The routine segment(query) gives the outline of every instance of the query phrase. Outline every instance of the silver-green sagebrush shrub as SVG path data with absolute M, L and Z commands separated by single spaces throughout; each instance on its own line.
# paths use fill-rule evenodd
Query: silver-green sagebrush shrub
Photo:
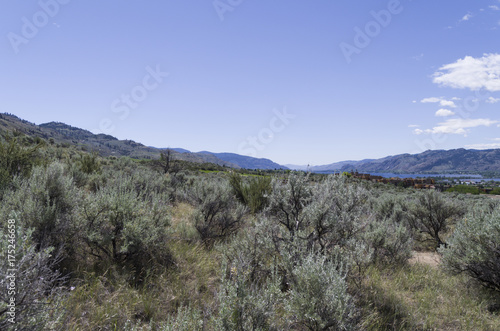
M 370 259 L 366 258 L 371 255 L 371 249 L 367 247 L 361 251 L 363 232 L 372 219 L 368 202 L 368 192 L 362 187 L 342 176 L 330 176 L 322 182 L 313 184 L 307 182 L 307 177 L 298 175 L 292 175 L 285 181 L 274 179 L 273 184 L 273 190 L 270 196 L 270 206 L 268 210 L 268 216 L 271 222 L 279 226 L 281 230 L 274 228 L 271 232 L 277 248 L 280 253 L 292 243 L 296 246 L 305 246 L 307 250 L 317 252 L 324 255 L 328 255 L 341 250 L 345 252 L 357 252 L 349 255 L 356 259 L 355 264 L 361 265 Z M 363 250 L 366 254 L 361 254 Z
M 161 325 L 160 329 L 164 331 L 192 331 L 205 330 L 204 325 L 204 318 L 202 314 L 199 310 L 193 308 L 180 306 L 178 309 L 176 315 L 168 318 L 167 322 Z
M 8 215 L 9 211 L 14 210 L 18 212 L 20 221 L 24 227 L 33 229 L 32 239 L 36 243 L 38 250 L 47 247 L 59 247 L 64 246 L 66 258 L 72 255 L 73 240 L 78 231 L 76 226 L 75 215 L 78 208 L 79 194 L 73 183 L 71 176 L 67 174 L 66 166 L 57 162 L 44 167 L 35 167 L 30 177 L 22 181 L 17 190 L 9 192 L 1 209 L 3 215 Z
M 219 248 L 224 257 L 223 281 L 217 297 L 218 303 L 215 321 L 218 329 L 227 330 L 286 330 L 290 329 L 333 330 L 353 329 L 356 309 L 348 292 L 346 279 L 349 274 L 349 267 L 354 264 L 350 261 L 363 258 L 353 256 L 358 253 L 364 257 L 366 252 L 352 252 L 346 248 L 335 247 L 326 254 L 310 248 L 306 240 L 290 240 L 288 229 L 270 220 L 262 217 L 254 226 L 242 232 L 229 243 Z M 357 248 L 357 243 L 347 243 L 349 247 Z M 299 230 L 297 238 L 302 236 Z
M 5 260 L 0 265 L 0 330 L 43 330 L 50 327 L 50 323 L 56 320 L 62 311 L 57 305 L 56 299 L 62 295 L 63 291 L 64 278 L 57 269 L 60 259 L 59 250 L 52 247 L 47 247 L 41 250 L 36 248 L 37 244 L 32 240 L 33 230 L 24 228 L 17 213 L 11 213 L 0 228 L 0 255 Z M 11 298 L 14 298 L 14 310 L 11 309 L 12 305 Z M 12 261 L 15 267 L 10 266 L 8 261 Z M 9 255 L 16 257 L 7 259 Z
M 222 265 L 228 271 L 223 273 L 223 278 L 217 294 L 217 311 L 214 315 L 211 321 L 215 330 L 278 330 L 277 326 L 279 319 L 277 315 L 283 306 L 282 296 L 284 295 L 280 289 L 279 277 L 274 273 L 265 283 L 256 283 L 249 281 L 246 269 L 237 263 L 227 264 L 227 262 Z
M 445 267 L 454 274 L 464 273 L 479 282 L 486 287 L 494 290 L 500 293 L 500 208 L 492 210 L 477 208 L 471 212 L 462 220 L 457 225 L 453 234 L 449 240 L 447 248 L 441 247 L 440 251 L 443 255 L 443 262 Z
M 329 176 L 324 180 L 318 183 L 309 183 L 306 176 L 291 174 L 287 180 L 274 179 L 273 184 L 273 190 L 270 195 L 270 205 L 267 212 L 269 220 L 279 228 L 271 227 L 271 231 L 277 252 L 282 255 L 286 252 L 294 252 L 295 256 L 292 260 L 298 262 L 305 253 L 310 252 L 324 256 L 337 257 L 342 256 L 345 264 L 349 266 L 349 278 L 358 283 L 362 278 L 367 266 L 372 262 L 373 248 L 365 242 L 364 234 L 368 226 L 373 220 L 373 214 L 370 208 L 368 191 L 364 187 L 344 176 Z M 283 270 L 283 278 L 287 280 L 293 268 Z
M 343 270 L 342 265 L 334 263 L 323 256 L 319 256 L 316 254 L 310 254 L 305 257 L 300 265 L 295 266 L 292 270 L 290 281 L 290 288 L 286 295 L 285 303 L 285 307 L 290 323 L 290 328 L 296 328 L 300 326 L 306 329 L 313 330 L 354 330 L 354 316 L 356 311 L 352 299 L 348 293 L 348 289 L 346 281 L 347 272 Z
M 325 181 L 313 187 L 311 203 L 304 210 L 304 216 L 307 226 L 305 228 L 308 233 L 307 237 L 309 242 L 319 246 L 320 251 L 328 250 L 336 246 L 345 247 L 350 243 L 352 239 L 357 238 L 371 220 L 372 216 L 367 202 L 368 198 L 368 192 L 362 187 L 354 183 L 349 182 L 348 178 L 341 176 L 329 176 Z
M 258 221 L 255 227 L 251 227 L 239 233 L 228 243 L 216 245 L 223 257 L 221 283 L 216 296 L 216 305 L 211 323 L 215 330 L 271 330 L 280 329 L 275 327 L 277 317 L 276 312 L 282 305 L 281 277 L 277 273 L 278 265 L 276 261 L 280 258 L 275 254 L 272 241 L 267 231 L 267 226 L 266 222 Z
M 212 246 L 216 241 L 223 240 L 237 232 L 243 222 L 243 218 L 246 212 L 246 208 L 238 202 L 232 193 L 230 187 L 226 181 L 221 182 L 213 179 L 203 179 L 198 181 L 190 188 L 189 197 L 190 201 L 196 208 L 193 217 L 195 227 L 202 241 L 208 246 Z
M 411 256 L 411 252 L 413 245 L 413 240 L 411 231 L 408 226 L 408 215 L 407 208 L 404 201 L 392 195 L 382 195 L 376 199 L 374 208 L 375 214 L 375 218 L 367 227 L 363 236 L 365 241 L 373 248 L 374 263 L 381 262 L 387 264 L 404 264 Z
M 390 219 L 383 219 L 381 220 L 373 221 L 368 227 L 364 235 L 365 240 L 373 249 L 374 262 L 381 262 L 387 264 L 405 264 L 412 255 L 413 239 L 411 233 L 404 224 L 395 222 Z
M 302 210 L 311 202 L 312 196 L 311 190 L 307 176 L 300 174 L 292 174 L 284 178 L 278 177 L 273 179 L 272 184 L 272 190 L 269 196 L 269 206 L 268 211 L 274 221 L 280 224 L 288 230 L 290 239 L 294 240 L 296 232 L 301 230 L 305 227 L 307 220 Z
M 105 264 L 124 265 L 132 268 L 135 273 L 136 281 L 142 279 L 144 271 L 157 266 L 168 265 L 170 261 L 170 256 L 168 248 L 168 229 L 170 217 L 169 212 L 168 196 L 145 190 L 136 190 L 133 179 L 129 176 L 124 175 L 111 181 L 104 187 L 100 189 L 95 193 L 89 193 L 85 198 L 81 209 L 82 229 L 81 237 L 89 254 Z

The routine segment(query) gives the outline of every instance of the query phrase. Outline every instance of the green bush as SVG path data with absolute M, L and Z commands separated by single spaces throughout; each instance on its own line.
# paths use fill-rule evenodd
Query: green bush
M 494 290 L 500 293 L 500 208 L 497 208 L 492 211 L 477 208 L 466 216 L 462 221 L 458 223 L 452 236 L 448 242 L 448 247 L 440 250 L 443 255 L 443 263 L 447 269 L 456 274 L 465 273 L 485 286 Z
M 91 193 L 86 196 L 83 203 L 81 216 L 83 223 L 81 237 L 90 255 L 96 257 L 99 262 L 104 262 L 104 268 L 108 265 L 127 266 L 129 271 L 134 271 L 135 282 L 142 282 L 146 271 L 158 266 L 169 266 L 171 259 L 167 244 L 168 237 L 169 215 L 168 197 L 150 190 L 142 189 L 137 190 L 133 176 L 122 175 L 108 181 L 107 185 L 99 189 L 95 194 Z
M 243 217 L 246 211 L 245 207 L 237 202 L 227 182 L 221 182 L 217 180 L 211 180 L 203 179 L 196 182 L 191 188 L 189 194 L 189 199 L 196 208 L 193 218 L 195 227 L 198 232 L 201 239 L 208 246 L 212 246 L 216 241 L 224 239 L 237 232 L 243 222 Z
M 55 162 L 45 168 L 40 166 L 34 168 L 30 177 L 20 181 L 18 189 L 9 193 L 1 210 L 3 215 L 8 214 L 9 210 L 16 210 L 24 227 L 33 229 L 32 239 L 36 244 L 38 249 L 43 249 L 47 247 L 64 247 L 65 258 L 69 258 L 73 252 L 75 236 L 78 232 L 77 224 L 75 217 L 79 204 L 79 194 L 74 185 L 71 177 L 67 173 L 65 166 L 61 163 Z
M 249 207 L 250 211 L 254 214 L 263 210 L 267 206 L 268 202 L 267 197 L 271 190 L 271 177 L 260 176 L 247 178 L 246 184 L 240 175 L 233 173 L 230 177 L 230 184 L 237 199 L 242 203 Z
M 388 264 L 402 264 L 406 263 L 412 254 L 413 239 L 411 233 L 403 223 L 396 223 L 390 219 L 382 219 L 370 223 L 366 230 L 364 237 L 366 241 L 373 249 L 373 255 L 375 262 L 380 262 Z
M 325 257 L 320 257 L 314 254 L 310 254 L 305 257 L 300 265 L 293 268 L 291 275 L 290 288 L 285 300 L 285 307 L 290 327 L 297 325 L 310 330 L 355 330 L 353 322 L 356 310 L 351 297 L 348 293 L 348 289 L 346 281 L 347 273 L 342 270 L 342 266 L 330 261 Z
M 7 137 L 5 141 L 0 140 L 0 193 L 9 185 L 13 177 L 19 175 L 28 176 L 33 166 L 37 163 L 36 152 L 40 146 L 39 144 L 32 147 L 24 147 L 18 140 L 18 138 Z
M 100 172 L 101 168 L 100 162 L 99 162 L 97 154 L 95 153 L 90 154 L 86 153 L 81 155 L 79 160 L 78 161 L 79 167 L 81 171 L 87 174 L 91 174 L 96 172 Z
M 403 200 L 391 195 L 384 195 L 376 198 L 376 205 L 374 206 L 375 218 L 365 229 L 364 239 L 373 249 L 373 254 L 375 262 L 381 262 L 387 264 L 403 264 L 410 258 L 413 244 L 413 240 L 411 232 L 408 226 L 408 219 L 407 206 Z
M 462 193 L 466 194 L 466 193 L 478 195 L 480 192 L 479 188 L 475 186 L 463 185 L 456 185 L 446 190 L 448 192 L 453 192 Z

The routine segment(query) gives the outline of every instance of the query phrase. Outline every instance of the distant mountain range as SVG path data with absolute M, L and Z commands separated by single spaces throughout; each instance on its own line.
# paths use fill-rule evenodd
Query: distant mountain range
M 378 173 L 433 173 L 456 172 L 500 172 L 500 149 L 480 150 L 455 149 L 451 150 L 430 150 L 417 154 L 402 154 L 393 156 L 389 156 L 379 159 L 368 159 L 357 161 L 345 161 L 319 166 L 313 166 L 309 167 L 309 171 L 318 172 L 348 171 L 355 170 L 359 172 Z M 292 169 L 297 169 L 297 167 L 292 165 L 287 166 Z
M 318 172 L 351 171 L 385 173 L 433 173 L 456 172 L 495 172 L 500 173 L 500 149 L 478 150 L 455 149 L 451 150 L 431 150 L 417 154 L 404 154 L 386 157 L 379 159 L 368 159 L 357 161 L 344 161 L 326 165 L 314 166 L 280 165 L 268 159 L 250 157 L 232 153 L 216 153 L 205 151 L 194 153 L 184 148 L 171 148 L 173 157 L 180 160 L 202 163 L 212 163 L 233 168 L 260 169 L 291 169 Z M 37 125 L 29 122 L 11 114 L 0 113 L 0 131 L 9 131 L 16 134 L 21 133 L 29 136 L 43 138 L 52 144 L 65 145 L 73 145 L 82 150 L 99 152 L 102 156 L 127 156 L 140 159 L 157 159 L 164 148 L 149 147 L 131 140 L 119 140 L 112 136 L 104 134 L 97 134 L 59 122 L 53 122 Z
M 14 115 L 5 113 L 0 113 L 0 131 L 9 131 L 17 134 L 20 133 L 30 136 L 45 139 L 51 143 L 63 146 L 68 145 L 73 145 L 82 150 L 98 152 L 101 156 L 126 156 L 139 159 L 151 159 L 158 158 L 160 154 L 166 148 L 161 148 L 149 147 L 132 140 L 119 140 L 111 135 L 101 134 L 94 134 L 89 131 L 58 122 L 53 122 L 37 125 L 21 119 Z M 212 163 L 233 168 L 260 169 L 289 169 L 283 166 L 266 159 L 262 159 L 230 153 L 217 153 L 205 152 L 193 153 L 185 149 L 175 147 L 172 151 L 173 158 L 181 160 L 200 163 Z
M 231 153 L 215 153 L 207 151 L 203 151 L 194 153 L 182 148 L 173 148 L 173 150 L 182 153 L 191 153 L 196 155 L 207 156 L 214 156 L 219 159 L 230 163 L 242 168 L 249 169 L 263 169 L 267 170 L 278 169 L 288 169 L 288 167 L 278 164 L 268 159 L 262 158 L 258 158 Z

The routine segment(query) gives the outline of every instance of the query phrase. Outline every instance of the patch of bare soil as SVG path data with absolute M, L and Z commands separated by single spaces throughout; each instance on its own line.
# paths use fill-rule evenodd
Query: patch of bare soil
M 431 267 L 436 267 L 440 264 L 441 258 L 439 254 L 435 252 L 418 252 L 414 251 L 412 257 L 409 261 L 410 264 L 414 264 L 418 263 L 433 266 Z

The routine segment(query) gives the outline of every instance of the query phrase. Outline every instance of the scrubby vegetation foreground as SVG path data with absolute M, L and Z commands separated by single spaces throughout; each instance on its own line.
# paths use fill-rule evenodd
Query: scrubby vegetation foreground
M 12 138 L 0 142 L 0 250 L 3 261 L 0 265 L 0 329 L 37 330 L 432 330 L 500 330 L 500 203 L 490 197 L 405 189 L 353 179 L 346 176 L 325 176 L 297 172 L 265 174 L 225 171 L 205 171 L 162 157 L 155 161 L 141 161 L 124 158 L 105 158 L 32 141 Z M 9 322 L 8 263 L 10 224 L 16 224 L 16 324 Z M 436 266 L 411 261 L 415 252 L 434 252 L 440 261 Z

